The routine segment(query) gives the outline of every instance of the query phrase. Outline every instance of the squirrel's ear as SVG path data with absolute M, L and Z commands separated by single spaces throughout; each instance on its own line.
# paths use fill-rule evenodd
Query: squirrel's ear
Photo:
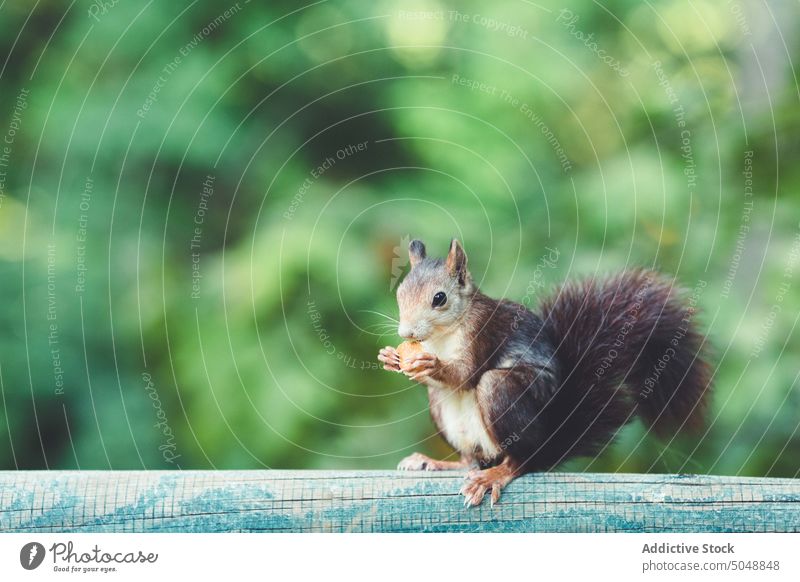
M 419 240 L 412 240 L 409 245 L 409 259 L 412 269 L 421 261 L 426 258 L 426 249 L 424 244 Z
M 467 278 L 467 256 L 458 240 L 454 238 L 451 242 L 450 249 L 446 261 L 446 267 L 451 276 L 457 277 L 460 284 L 464 285 Z

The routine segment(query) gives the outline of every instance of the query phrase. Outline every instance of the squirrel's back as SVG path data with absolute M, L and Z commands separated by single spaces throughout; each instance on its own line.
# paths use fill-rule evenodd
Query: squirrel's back
M 526 364 L 547 368 L 552 363 L 553 353 L 552 345 L 543 327 L 543 322 L 541 318 L 521 304 L 506 300 L 495 300 L 478 291 L 472 297 L 466 323 L 468 328 L 466 335 L 471 338 L 471 345 L 467 347 L 472 353 L 472 360 L 483 370 L 499 368 L 507 368 L 513 365 Z

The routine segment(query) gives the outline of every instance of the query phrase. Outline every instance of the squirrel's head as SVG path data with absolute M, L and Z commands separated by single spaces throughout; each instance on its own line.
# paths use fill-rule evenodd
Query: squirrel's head
M 467 257 L 458 240 L 452 239 L 448 256 L 444 259 L 427 258 L 424 244 L 418 240 L 412 241 L 409 246 L 409 256 L 411 269 L 397 289 L 397 295 L 400 320 L 398 332 L 401 337 L 421 341 L 446 333 L 457 323 L 467 310 L 474 288 L 471 277 L 467 269 Z

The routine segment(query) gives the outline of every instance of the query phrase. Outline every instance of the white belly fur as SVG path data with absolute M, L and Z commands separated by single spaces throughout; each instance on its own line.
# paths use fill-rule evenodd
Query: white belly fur
M 488 433 L 482 419 L 475 390 L 455 389 L 434 381 L 428 380 L 431 392 L 431 405 L 437 407 L 441 430 L 446 438 L 458 451 L 470 455 L 480 448 L 485 458 L 492 458 L 499 454 L 500 450 Z M 457 332 L 447 336 L 422 342 L 424 349 L 434 354 L 445 362 L 458 358 L 464 345 L 463 339 Z
M 480 448 L 483 457 L 487 459 L 495 457 L 500 451 L 498 447 L 488 433 L 483 422 L 476 398 L 476 390 L 455 390 L 439 385 L 430 387 L 435 393 L 435 400 L 431 399 L 433 405 L 437 406 L 441 430 L 446 438 L 459 452 L 470 455 Z

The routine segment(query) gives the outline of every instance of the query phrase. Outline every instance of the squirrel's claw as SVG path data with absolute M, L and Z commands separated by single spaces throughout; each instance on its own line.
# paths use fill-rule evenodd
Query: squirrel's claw
M 401 371 L 400 364 L 400 357 L 396 350 L 392 346 L 387 346 L 379 351 L 378 360 L 384 363 L 384 369 L 390 371 L 399 372 Z
M 440 361 L 437 356 L 426 352 L 424 352 L 412 357 L 402 371 L 412 380 L 419 382 L 433 374 L 440 365 Z
M 397 467 L 397 470 L 408 471 L 432 471 L 437 469 L 437 462 L 423 454 L 416 452 L 401 460 Z
M 429 353 L 423 352 L 411 358 L 403 370 L 404 373 L 412 379 L 422 378 L 432 373 L 439 364 L 439 360 L 437 356 Z
M 465 506 L 475 506 L 480 505 L 486 493 L 490 492 L 491 505 L 494 506 L 499 500 L 503 487 L 511 481 L 516 475 L 515 470 L 505 464 L 502 464 L 491 468 L 482 470 L 479 469 L 471 471 L 465 476 L 466 482 L 462 487 L 459 493 L 465 496 Z
M 482 501 L 487 490 L 487 487 L 478 481 L 475 480 L 469 481 L 461 488 L 460 493 L 465 496 L 464 503 L 464 507 L 479 506 Z

